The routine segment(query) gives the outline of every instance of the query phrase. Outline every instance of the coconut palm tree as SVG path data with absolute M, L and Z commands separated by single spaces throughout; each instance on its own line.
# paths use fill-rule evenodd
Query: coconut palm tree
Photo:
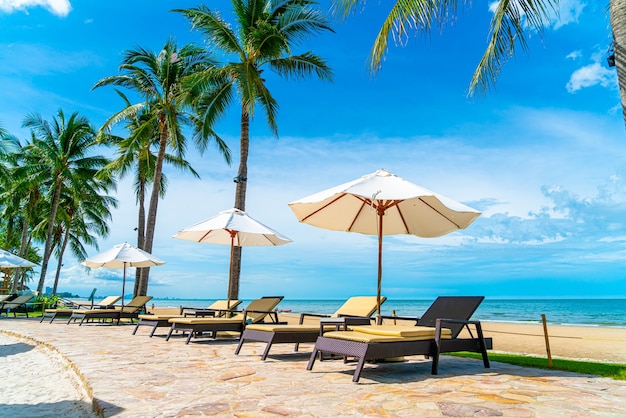
M 99 132 L 102 142 L 115 147 L 117 157 L 97 175 L 102 178 L 112 177 L 118 174 L 123 178 L 127 175 L 132 174 L 138 208 L 137 233 L 137 248 L 143 248 L 145 240 L 146 219 L 145 212 L 145 201 L 147 187 L 151 185 L 154 178 L 154 174 L 157 157 L 153 151 L 159 147 L 159 135 L 157 123 L 144 126 L 144 122 L 150 118 L 150 114 L 145 111 L 140 114 L 134 115 L 125 123 L 125 128 L 129 133 L 129 137 L 122 137 Z M 184 154 L 184 149 L 178 149 L 176 155 L 166 152 L 164 158 L 165 162 L 181 170 L 190 172 L 194 177 L 199 178 L 198 174 L 185 159 L 179 156 Z M 161 198 L 165 196 L 168 182 L 166 174 L 162 172 L 161 183 L 158 190 Z M 135 287 L 133 295 L 137 297 L 140 283 L 141 269 L 137 268 L 136 273 Z M 126 107 L 130 107 L 132 103 L 123 93 L 118 91 L 125 103 Z
M 190 117 L 194 110 L 193 104 L 197 99 L 196 95 L 201 93 L 196 89 L 186 88 L 185 79 L 200 71 L 207 71 L 213 64 L 210 54 L 197 46 L 190 44 L 179 48 L 170 38 L 158 54 L 140 47 L 126 51 L 119 69 L 121 74 L 104 78 L 98 81 L 93 88 L 111 85 L 124 87 L 139 94 L 142 101 L 127 107 L 107 120 L 102 128 L 106 129 L 120 121 L 134 118 L 143 113 L 147 115 L 142 121 L 135 134 L 141 137 L 143 130 L 149 131 L 158 126 L 159 145 L 156 159 L 147 219 L 144 245 L 142 249 L 150 253 L 153 246 L 160 189 L 163 166 L 168 145 L 175 150 L 184 150 L 186 139 L 183 133 L 184 126 L 194 126 Z M 227 147 L 210 126 L 204 126 L 193 138 L 203 147 L 213 137 L 223 155 L 227 155 Z M 139 296 L 147 293 L 149 269 L 142 270 L 138 292 Z
M 211 48 L 215 48 L 226 56 L 227 64 L 207 74 L 213 86 L 210 94 L 202 97 L 202 102 L 198 104 L 202 111 L 202 120 L 215 121 L 235 99 L 240 107 L 240 156 L 238 172 L 236 178 L 235 207 L 245 211 L 248 170 L 247 164 L 250 138 L 249 126 L 258 105 L 264 110 L 268 127 L 278 137 L 277 115 L 278 104 L 272 95 L 263 76 L 264 68 L 270 69 L 280 76 L 302 78 L 314 75 L 323 80 L 332 80 L 332 71 L 322 58 L 309 51 L 296 55 L 291 52 L 304 40 L 323 31 L 332 31 L 325 16 L 312 6 L 316 3 L 310 0 L 287 0 L 276 2 L 269 0 L 232 0 L 233 9 L 236 22 L 235 26 L 221 18 L 219 12 L 202 5 L 195 8 L 175 10 L 188 18 L 193 28 L 199 30 L 207 39 Z M 238 298 L 241 260 L 241 247 L 235 247 L 231 263 L 232 276 L 229 285 L 228 298 Z
M 485 93 L 493 86 L 498 75 L 507 59 L 515 54 L 517 45 L 527 51 L 528 28 L 541 33 L 545 25 L 549 20 L 549 13 L 558 10 L 559 0 L 527 0 L 507 1 L 503 0 L 495 2 L 496 6 L 491 22 L 488 45 L 472 77 L 469 87 L 469 94 Z M 396 0 L 375 38 L 369 59 L 370 70 L 375 73 L 381 68 L 382 60 L 387 49 L 390 35 L 395 39 L 402 39 L 411 31 L 428 33 L 434 28 L 441 28 L 457 11 L 459 4 L 471 4 L 466 0 L 414 0 L 408 1 Z M 365 0 L 333 0 L 334 8 L 337 14 L 344 18 L 365 5 Z
M 79 191 L 85 184 L 85 179 L 94 177 L 97 172 L 110 161 L 104 157 L 87 155 L 96 142 L 96 137 L 94 129 L 86 118 L 74 112 L 68 119 L 60 109 L 50 123 L 37 114 L 28 115 L 23 122 L 24 127 L 30 128 L 32 136 L 32 142 L 23 148 L 23 157 L 24 165 L 16 169 L 18 177 L 25 178 L 27 182 L 38 182 L 47 186 L 46 194 L 50 205 L 44 252 L 41 265 L 41 273 L 37 288 L 38 292 L 42 293 L 53 242 L 53 234 L 62 191 L 64 187 Z
M 41 209 L 42 205 L 40 197 L 44 194 L 43 189 L 44 184 L 31 178 L 18 168 L 22 165 L 23 149 L 17 141 L 17 151 L 1 156 L 8 169 L 9 177 L 0 177 L 0 204 L 1 210 L 0 217 L 5 225 L 19 224 L 21 229 L 19 241 L 16 243 L 17 255 L 22 258 L 33 259 L 30 246 L 32 235 L 31 225 L 36 225 L 41 219 L 42 213 Z M 22 275 L 27 271 L 19 268 L 12 285 L 11 293 L 16 293 Z
M 84 245 L 92 246 L 98 249 L 97 237 L 106 237 L 109 233 L 108 222 L 111 218 L 110 208 L 117 208 L 117 199 L 107 194 L 111 188 L 115 186 L 114 178 L 101 178 L 94 176 L 84 179 L 83 186 L 77 190 L 64 187 L 61 194 L 53 235 L 53 242 L 52 247 L 58 261 L 54 283 L 52 289 L 52 293 L 56 294 L 63 258 L 68 245 L 75 258 L 79 261 L 83 261 L 87 255 Z M 47 217 L 35 229 L 47 230 Z
M 626 0 L 610 0 L 610 22 L 612 30 L 614 54 L 618 80 L 620 95 L 624 121 L 626 122 Z

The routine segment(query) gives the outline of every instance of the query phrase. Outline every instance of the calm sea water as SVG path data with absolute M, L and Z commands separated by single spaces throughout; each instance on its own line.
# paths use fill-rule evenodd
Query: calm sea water
M 553 324 L 614 327 L 626 327 L 626 299 L 521 299 L 517 300 L 507 299 L 485 299 L 472 318 L 477 320 L 524 323 L 540 323 L 542 314 L 546 315 L 547 322 Z M 308 300 L 284 299 L 278 307 L 279 310 L 295 312 L 332 313 L 340 307 L 345 300 Z M 389 315 L 394 311 L 400 316 L 420 316 L 428 307 L 433 300 L 387 300 L 381 308 L 382 314 Z M 186 299 L 152 299 L 155 307 L 203 307 L 209 305 L 214 300 Z M 243 300 L 243 307 L 251 301 Z

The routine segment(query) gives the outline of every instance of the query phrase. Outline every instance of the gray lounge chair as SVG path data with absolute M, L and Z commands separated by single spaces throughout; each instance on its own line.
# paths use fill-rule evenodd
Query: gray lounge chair
M 357 365 L 352 381 L 357 383 L 366 361 L 414 355 L 424 355 L 432 358 L 432 374 L 437 374 L 440 353 L 466 351 L 482 353 L 484 367 L 489 368 L 487 350 L 492 348 L 491 338 L 484 338 L 480 322 L 469 320 L 485 297 L 440 297 L 435 300 L 422 317 L 417 319 L 414 326 L 389 325 L 361 326 L 352 327 L 352 331 L 332 331 L 318 337 L 306 370 L 311 370 L 319 353 L 328 353 L 357 358 Z M 458 336 L 465 327 L 469 332 L 469 337 L 462 338 Z M 407 319 L 402 317 L 382 317 L 384 318 Z M 469 326 L 475 327 L 473 333 Z
M 181 311 L 179 315 L 156 314 L 143 314 L 139 315 L 137 324 L 132 334 L 135 335 L 140 326 L 149 326 L 153 327 L 149 336 L 152 337 L 158 327 L 171 327 L 170 319 L 190 316 L 203 317 L 209 316 L 212 317 L 228 317 L 241 302 L 240 300 L 218 300 L 206 308 L 199 309 L 189 308 L 181 308 Z
M 274 324 L 278 322 L 278 316 L 274 309 L 284 297 L 282 296 L 267 296 L 253 301 L 243 310 L 228 318 L 222 317 L 183 317 L 173 318 L 169 320 L 171 327 L 166 339 L 168 342 L 173 332 L 177 331 L 188 332 L 189 334 L 186 340 L 187 345 L 193 336 L 201 335 L 204 332 L 209 332 L 212 338 L 216 337 L 218 331 L 230 331 L 242 333 L 248 322 L 253 323 L 258 323 L 263 322 L 268 315 Z
M 323 314 L 301 313 L 298 324 L 291 325 L 283 324 L 253 324 L 246 327 L 241 337 L 235 352 L 237 356 L 246 341 L 264 342 L 268 343 L 260 359 L 266 360 L 272 345 L 276 343 L 295 343 L 294 351 L 298 351 L 299 343 L 314 343 L 320 334 L 320 322 L 326 318 L 336 318 L 332 325 L 329 320 L 324 326 L 330 329 L 352 325 L 368 325 L 373 318 L 369 318 L 377 310 L 377 296 L 357 296 L 349 298 L 333 315 Z M 317 318 L 318 322 L 314 324 L 304 324 L 307 317 Z M 381 300 L 381 304 L 387 299 L 383 296 Z
M 35 297 L 32 295 L 22 295 L 24 296 L 19 296 L 11 300 L 5 301 L 0 303 L 0 315 L 3 313 L 9 314 L 9 311 L 13 313 L 14 317 L 16 317 L 16 313 L 25 313 L 28 318 L 28 308 L 26 305 L 29 301 Z
M 94 303 L 92 302 L 88 304 L 74 303 L 68 307 L 60 307 L 48 309 L 45 310 L 40 322 L 42 322 L 46 319 L 50 319 L 51 324 L 56 318 L 69 318 L 79 309 L 85 310 L 100 309 L 113 309 L 115 308 L 114 304 L 120 300 L 122 296 L 108 296 L 98 303 Z
M 143 311 L 145 311 L 145 306 L 152 298 L 152 296 L 136 296 L 127 304 L 123 306 L 117 306 L 112 309 L 101 309 L 85 310 L 79 309 L 74 311 L 69 319 L 67 324 L 80 320 L 79 326 L 81 325 L 86 321 L 88 322 L 97 319 L 100 321 L 108 319 L 111 319 L 111 322 L 117 321 L 118 326 L 121 319 L 138 319 L 139 314 Z

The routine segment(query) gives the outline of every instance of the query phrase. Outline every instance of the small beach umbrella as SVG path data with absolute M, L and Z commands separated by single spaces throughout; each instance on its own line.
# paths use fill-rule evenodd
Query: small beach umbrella
M 467 228 L 481 213 L 465 205 L 431 191 L 381 169 L 376 172 L 290 203 L 290 207 L 300 222 L 326 229 L 359 233 L 378 236 L 378 303 L 377 312 L 380 316 L 380 302 L 382 275 L 382 251 L 383 235 L 408 234 L 423 237 L 435 237 L 444 235 L 453 231 Z
M 0 249 L 0 269 L 4 270 L 5 278 L 9 277 L 9 270 L 17 268 L 24 268 L 35 267 L 36 264 L 22 258 L 7 251 Z M 18 285 L 15 283 L 14 287 Z
M 180 230 L 173 238 L 203 243 L 227 245 L 231 246 L 230 257 L 230 266 L 229 279 L 232 279 L 233 270 L 232 259 L 235 246 L 276 246 L 290 243 L 290 239 L 250 217 L 247 213 L 235 208 L 220 212 L 215 216 Z M 231 280 L 229 280 L 228 299 L 230 299 L 230 286 Z
M 149 253 L 135 247 L 125 242 L 114 246 L 112 248 L 87 259 L 82 263 L 89 268 L 96 268 L 123 269 L 122 306 L 124 305 L 124 300 L 126 273 L 127 267 L 149 267 L 163 265 L 165 262 Z

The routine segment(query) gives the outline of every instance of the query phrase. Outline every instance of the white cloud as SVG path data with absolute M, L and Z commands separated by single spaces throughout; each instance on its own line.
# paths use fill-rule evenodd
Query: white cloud
M 11 13 L 20 10 L 26 11 L 26 9 L 39 6 L 44 8 L 53 14 L 62 17 L 67 16 L 71 10 L 71 3 L 67 0 L 0 0 L 0 11 Z
M 578 50 L 577 50 L 570 53 L 566 56 L 566 59 L 576 60 L 582 57 L 582 51 Z
M 549 18 L 549 26 L 554 29 L 558 29 L 561 27 L 571 23 L 578 23 L 578 20 L 583 10 L 586 6 L 586 4 L 579 0 L 560 0 L 557 14 L 548 10 Z M 488 7 L 490 12 L 494 13 L 499 5 L 499 0 L 494 2 L 490 3 Z M 519 0 L 518 2 L 511 2 L 512 7 L 518 7 Z M 523 16 L 525 14 L 520 7 L 519 14 Z
M 599 85 L 603 87 L 616 86 L 616 72 L 604 67 L 600 63 L 596 62 L 580 68 L 573 72 L 566 86 L 567 91 L 570 93 L 574 93 L 584 88 Z
M 560 0 L 559 5 L 559 11 L 557 15 L 552 15 L 551 22 L 553 28 L 556 29 L 571 23 L 578 23 L 578 20 L 584 9 L 587 5 L 579 0 Z

